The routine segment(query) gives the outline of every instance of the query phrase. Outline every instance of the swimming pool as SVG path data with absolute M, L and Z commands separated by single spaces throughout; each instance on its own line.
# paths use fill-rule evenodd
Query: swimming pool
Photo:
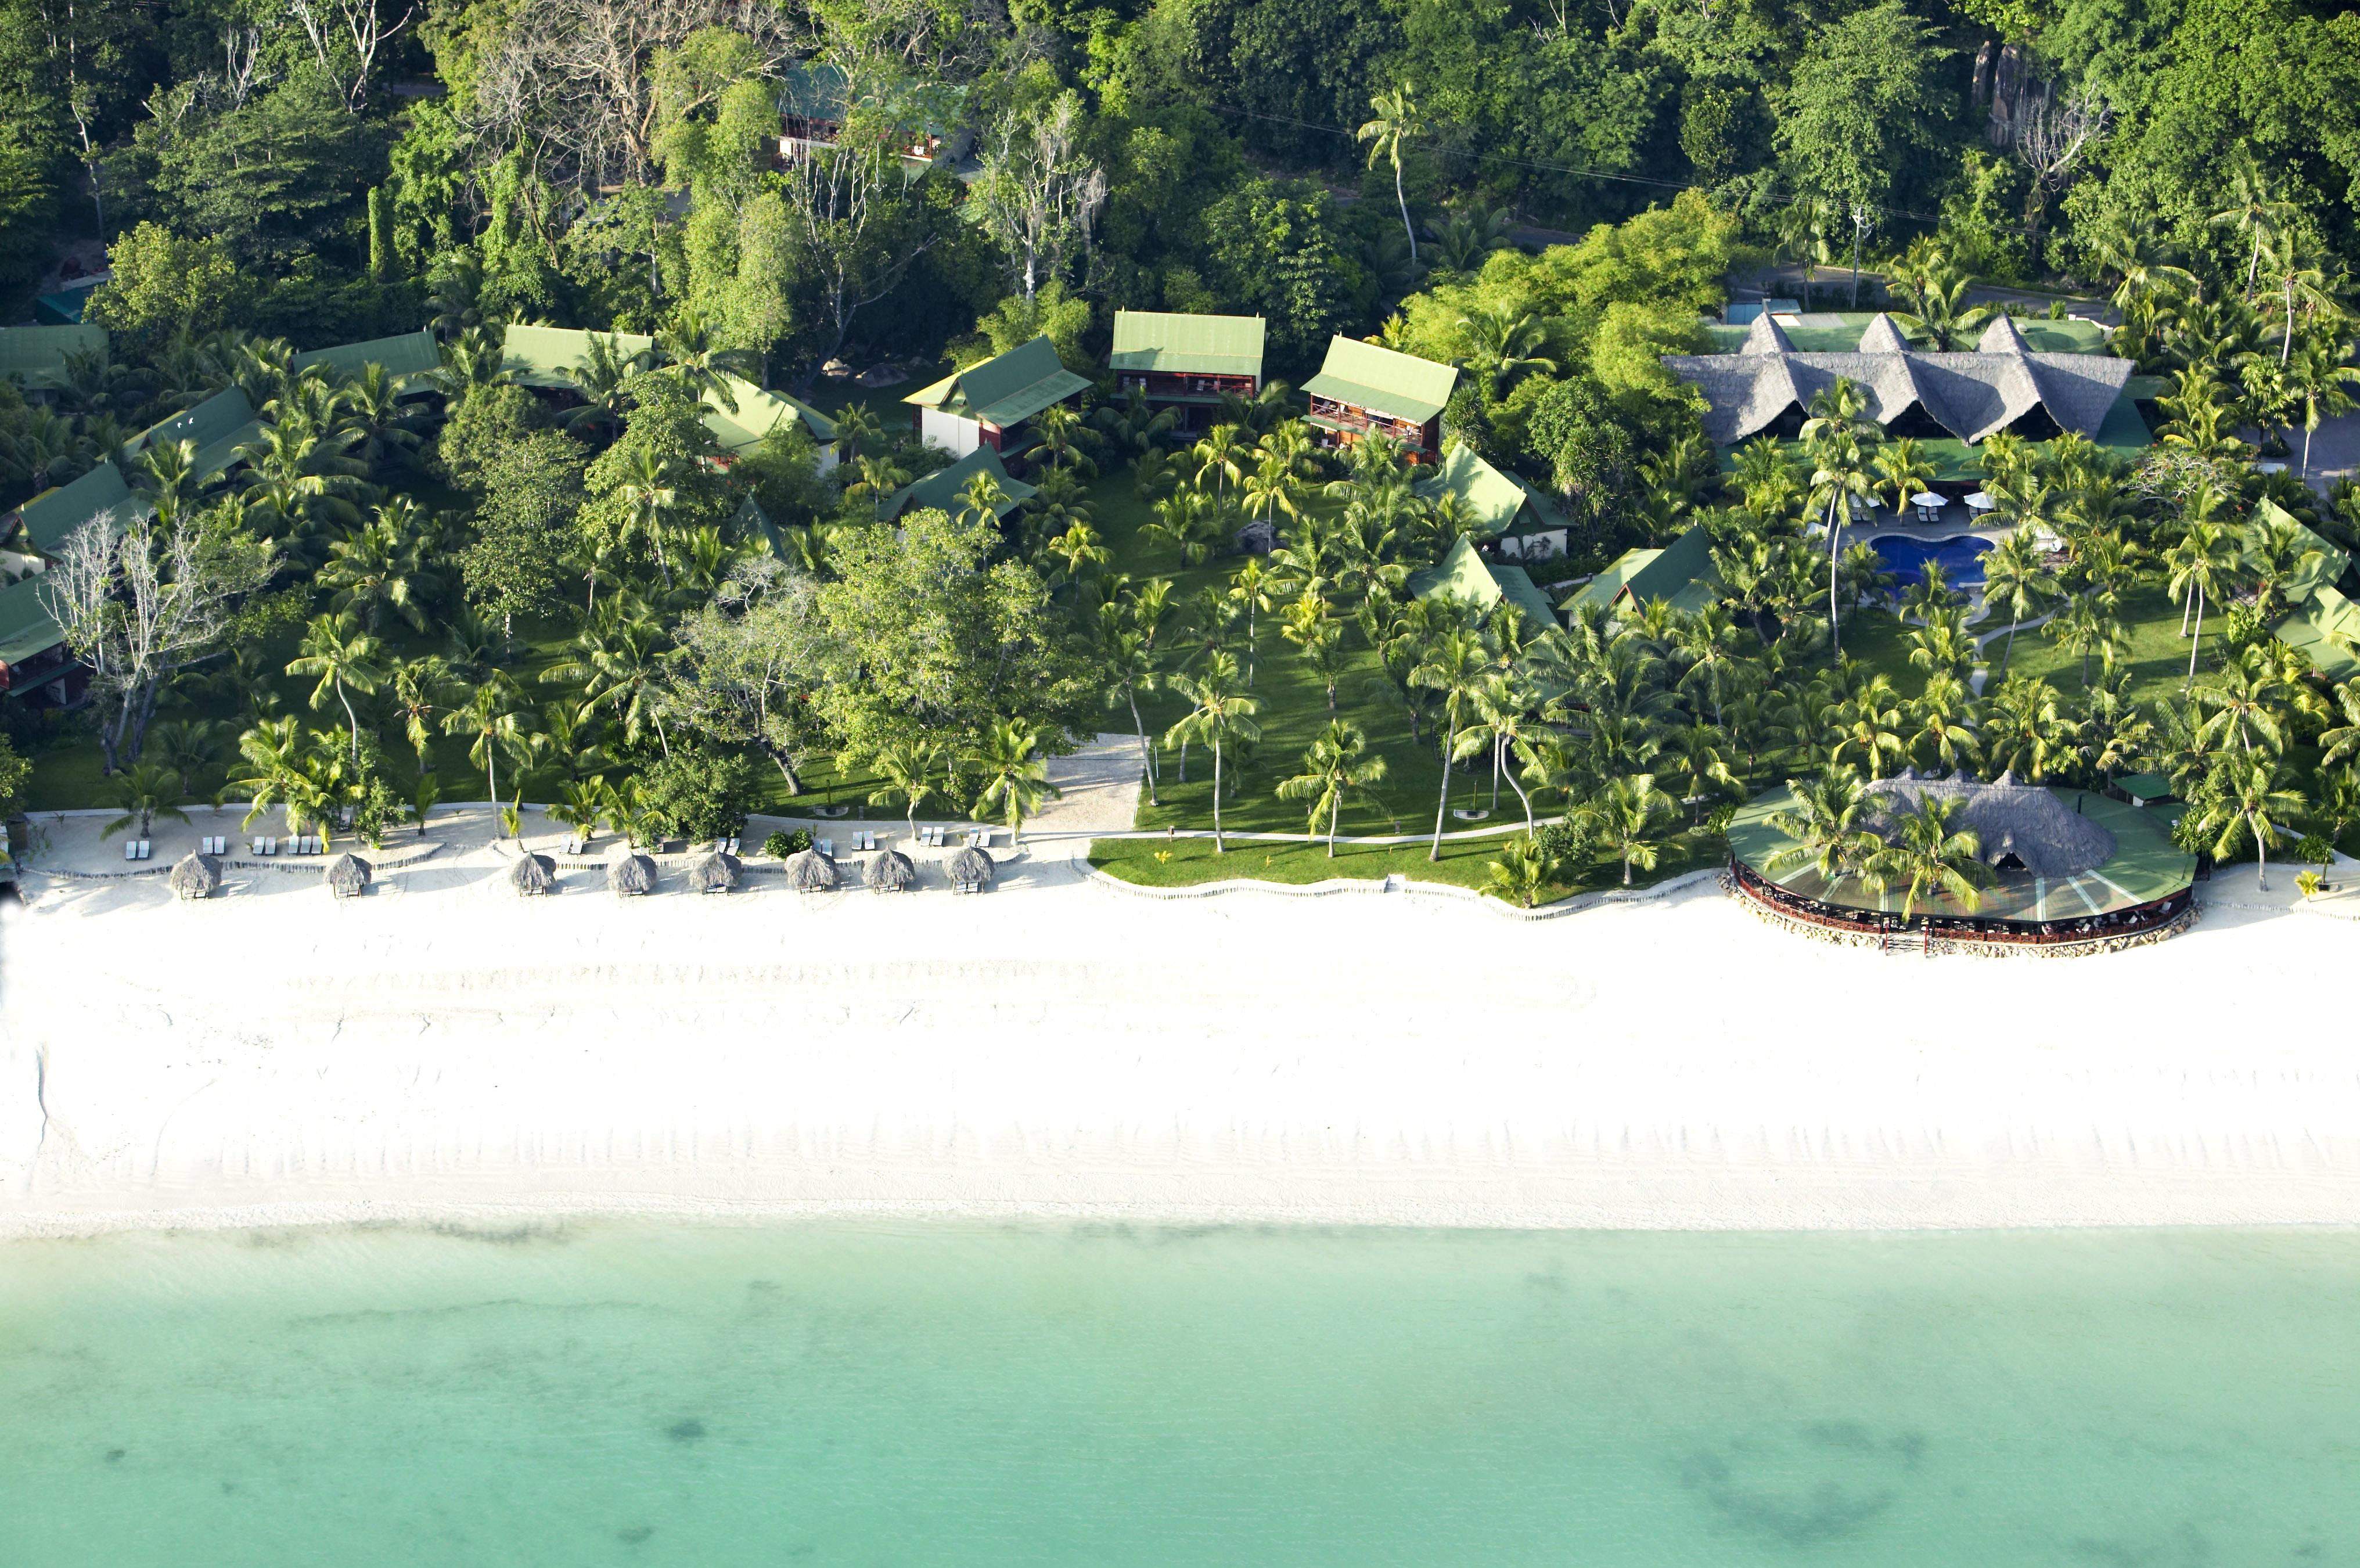
M 1928 559 L 1939 563 L 1951 587 L 1980 586 L 1985 577 L 1980 556 L 1991 547 L 1989 541 L 1978 535 L 1959 535 L 1929 543 L 1895 535 L 1879 535 L 1868 542 L 1904 587 L 1915 586 L 1923 580 L 1923 565 Z

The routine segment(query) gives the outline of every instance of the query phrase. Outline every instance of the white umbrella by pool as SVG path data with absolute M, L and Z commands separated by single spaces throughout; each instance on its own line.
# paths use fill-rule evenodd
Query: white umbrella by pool
M 1948 498 L 1933 491 L 1921 491 L 1912 496 L 1912 503 L 1920 514 L 1920 521 L 1933 521 L 1948 506 Z
M 1986 492 L 1979 490 L 1963 497 L 1964 503 L 1972 512 L 1983 513 L 1995 510 L 1996 500 Z

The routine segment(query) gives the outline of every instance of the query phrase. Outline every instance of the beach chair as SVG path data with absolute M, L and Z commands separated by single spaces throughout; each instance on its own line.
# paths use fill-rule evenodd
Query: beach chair
M 833 860 L 835 853 L 833 839 L 820 839 L 815 840 L 815 846 L 824 856 Z
M 152 848 L 152 841 L 144 839 L 137 841 L 137 860 L 146 861 L 151 857 Z
M 136 861 L 137 857 L 137 846 L 136 840 L 126 839 L 124 842 L 125 858 L 126 861 Z

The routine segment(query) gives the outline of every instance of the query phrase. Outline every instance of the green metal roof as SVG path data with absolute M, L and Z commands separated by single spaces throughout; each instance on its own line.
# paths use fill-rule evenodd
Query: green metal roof
M 1633 576 L 1663 553 L 1657 549 L 1634 549 L 1626 553 L 1579 587 L 1563 604 L 1568 609 L 1591 605 L 1610 609 Z
M 1504 599 L 1517 605 L 1540 628 L 1556 624 L 1556 609 L 1522 567 L 1485 562 L 1470 538 L 1461 535 L 1440 564 L 1415 574 L 1407 580 L 1411 593 L 1421 599 L 1447 595 L 1475 605 L 1487 614 Z
M 2317 589 L 2338 582 L 2349 564 L 2348 554 L 2266 498 L 2256 503 L 2254 521 L 2258 525 L 2270 526 L 2281 523 L 2290 525 L 2298 534 L 2300 546 L 2307 554 L 2317 553 L 2307 568 L 2300 571 L 2283 586 L 2289 601 L 2298 604 L 2307 602 Z M 2253 553 L 2245 552 L 2250 562 Z
M 1089 389 L 1090 381 L 1065 367 L 1050 340 L 1043 334 L 995 357 L 954 374 L 905 398 L 903 401 L 1007 430 L 1055 403 Z
M 724 452 L 737 454 L 757 445 L 780 424 L 799 420 L 822 444 L 836 439 L 835 422 L 791 396 L 759 388 L 734 376 L 727 378 L 738 409 L 733 412 L 723 406 L 718 395 L 708 387 L 702 397 L 706 411 L 701 421 L 714 435 Z
M 398 384 L 428 376 L 440 367 L 440 349 L 431 331 L 421 329 L 416 332 L 309 351 L 295 356 L 299 368 L 321 364 L 354 378 L 361 376 L 370 363 L 379 365 Z
M 1457 382 L 1458 369 L 1341 335 L 1332 338 L 1320 373 L 1305 385 L 1303 391 L 1413 423 L 1424 423 L 1443 411 Z
M 237 448 L 257 437 L 261 426 L 245 392 L 232 387 L 154 426 L 126 443 L 123 451 L 126 461 L 162 442 L 192 441 L 198 449 L 194 473 L 201 482 L 213 478 L 238 460 Z
M 1487 535 L 1529 532 L 1541 528 L 1568 526 L 1517 478 L 1496 468 L 1467 446 L 1454 443 L 1437 472 L 1415 486 L 1418 492 L 1432 500 L 1446 493 L 1457 495 Z
M 1109 365 L 1113 370 L 1187 374 L 1262 376 L 1266 324 L 1261 317 L 1117 311 Z
M 39 598 L 40 577 L 29 576 L 0 589 L 0 663 L 15 665 L 58 644 L 62 639 L 53 617 Z
M 989 473 L 997 482 L 1006 499 L 995 512 L 1002 520 L 1035 493 L 1035 488 L 1010 477 L 996 449 L 981 444 L 973 453 L 899 489 L 886 503 L 880 516 L 890 521 L 912 509 L 932 509 L 956 513 L 961 493 L 975 474 Z
M 14 378 L 29 389 L 53 389 L 64 384 L 66 356 L 71 353 L 86 350 L 107 351 L 109 335 L 103 326 L 86 323 L 71 325 L 50 325 L 0 328 L 0 378 Z
M 2322 674 L 2338 682 L 2360 675 L 2360 608 L 2333 586 L 2322 585 L 2314 589 L 2308 600 L 2272 629 L 2274 635 L 2303 653 Z
M 2169 781 L 2159 773 L 2143 773 L 2117 777 L 2113 783 L 2136 801 L 2149 802 L 2169 799 L 2173 794 Z
M 504 331 L 502 369 L 520 385 L 554 389 L 573 389 L 576 384 L 572 373 L 588 360 L 593 337 L 613 338 L 617 355 L 622 357 L 652 351 L 655 340 L 650 335 L 625 334 L 599 334 L 582 329 L 511 324 Z
M 1877 316 L 1874 311 L 1778 314 L 1775 318 L 1798 352 L 1850 353 L 1857 349 L 1862 336 Z M 2011 321 L 2031 351 L 2076 354 L 2107 354 L 2109 329 L 2087 320 L 2011 317 Z M 1702 324 L 1710 353 L 1735 353 L 1743 343 L 1751 322 L 1733 323 L 1706 321 Z
M 103 461 L 86 474 L 66 485 L 49 488 L 25 503 L 17 514 L 22 532 L 34 550 L 45 554 L 52 553 L 64 539 L 97 514 L 131 500 L 131 491 L 113 462 Z
M 1677 609 L 1692 613 L 1711 602 L 1717 582 L 1710 561 L 1710 539 L 1700 525 L 1692 527 L 1664 548 L 1630 551 L 1581 587 L 1568 601 L 1568 606 L 1593 605 L 1611 608 L 1626 593 L 1635 601 L 1668 599 Z

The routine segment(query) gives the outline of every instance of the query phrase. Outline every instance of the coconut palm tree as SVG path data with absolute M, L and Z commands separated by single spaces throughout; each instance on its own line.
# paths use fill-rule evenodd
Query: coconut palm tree
M 1188 487 L 1155 504 L 1153 519 L 1141 527 L 1141 533 L 1174 544 L 1188 566 L 1202 565 L 1225 541 L 1227 531 L 1221 509 L 1215 497 L 1199 488 Z
M 500 800 L 497 773 L 497 761 L 504 755 L 519 762 L 529 754 L 529 729 L 522 714 L 522 700 L 512 681 L 504 674 L 497 674 L 475 687 L 466 704 L 442 716 L 443 733 L 470 739 L 469 761 L 486 769 L 487 797 L 496 807 Z
M 1275 792 L 1280 799 L 1307 801 L 1306 842 L 1318 833 L 1322 817 L 1326 818 L 1327 857 L 1333 859 L 1341 808 L 1356 799 L 1376 801 L 1369 787 L 1387 776 L 1385 757 L 1369 752 L 1366 732 L 1348 720 L 1335 718 L 1303 754 L 1303 773 L 1281 782 Z
M 626 537 L 645 536 L 652 548 L 667 590 L 674 584 L 664 549 L 664 537 L 670 530 L 669 514 L 679 503 L 679 493 L 672 481 L 668 458 L 645 446 L 628 449 L 624 482 L 615 491 L 626 509 Z
M 439 715 L 451 704 L 457 684 L 443 657 L 432 654 L 393 662 L 384 686 L 394 716 L 399 720 L 406 739 L 412 746 L 422 772 L 430 767 L 429 755 L 433 737 L 439 730 Z
M 945 748 L 938 741 L 905 736 L 879 747 L 867 760 L 883 782 L 868 798 L 870 805 L 887 805 L 898 798 L 905 806 L 905 822 L 912 840 L 916 839 L 913 816 L 917 806 L 929 798 L 942 797 L 944 786 L 949 783 Z
M 2300 471 L 2308 478 L 2312 436 L 2322 422 L 2350 411 L 2355 403 L 2346 386 L 2360 382 L 2360 368 L 2349 364 L 2353 345 L 2341 342 L 2326 342 L 2308 337 L 2289 366 L 2289 386 L 2302 401 L 2304 437 Z
M 1983 702 L 1981 735 L 1989 766 L 2038 782 L 2049 776 L 2058 762 L 2072 751 L 2072 728 L 2062 713 L 2056 689 L 2044 680 L 2019 673 L 2010 675 Z
M 1830 887 L 1856 873 L 1882 842 L 1867 826 L 1879 807 L 1858 772 L 1848 766 L 1830 767 L 1811 782 L 1789 781 L 1793 805 L 1771 815 L 1766 823 L 1792 841 L 1766 860 L 1764 869 L 1773 873 L 1808 864 Z
M 1419 662 L 1409 674 L 1409 684 L 1435 692 L 1446 713 L 1440 787 L 1429 861 L 1438 861 L 1440 836 L 1447 813 L 1451 768 L 1461 757 L 1459 743 L 1466 711 L 1493 676 L 1495 666 L 1492 653 L 1479 632 L 1469 625 L 1455 622 L 1441 629 L 1424 646 Z
M 1158 804 L 1155 757 L 1145 732 L 1138 703 L 1140 696 L 1152 694 L 1159 678 L 1156 658 L 1144 634 L 1125 622 L 1128 618 L 1120 605 L 1103 605 L 1094 628 L 1095 648 L 1109 700 L 1119 698 L 1127 705 L 1133 719 L 1152 806 Z
M 1042 411 L 1032 421 L 1039 441 L 1039 449 L 1049 467 L 1073 470 L 1087 477 L 1097 477 L 1097 465 L 1084 453 L 1083 444 L 1095 439 L 1079 411 L 1068 404 L 1058 403 Z
M 1197 464 L 1195 479 L 1201 488 L 1210 477 L 1216 487 L 1216 496 L 1225 513 L 1227 509 L 1226 488 L 1229 483 L 1243 481 L 1244 464 L 1251 450 L 1240 437 L 1240 426 L 1232 424 L 1216 425 L 1191 448 L 1191 455 Z
M 328 802 L 319 784 L 313 757 L 324 737 L 304 730 L 292 716 L 262 720 L 241 735 L 238 747 L 244 772 L 228 782 L 231 788 L 246 792 L 251 806 L 243 824 L 249 827 L 272 805 L 284 807 L 290 832 L 300 833 L 308 826 L 325 823 Z
M 422 630 L 425 623 L 422 600 L 441 589 L 442 579 L 425 565 L 421 536 L 427 519 L 423 509 L 409 496 L 396 496 L 377 509 L 375 517 L 329 545 L 326 559 L 314 577 L 317 585 L 330 590 L 332 609 L 356 616 L 364 629 L 374 632 L 388 609 L 415 629 Z
M 1809 483 L 1812 504 L 1824 507 L 1824 524 L 1829 533 L 1829 600 L 1833 650 L 1840 654 L 1839 570 L 1843 526 L 1850 521 L 1854 502 L 1874 503 L 1874 487 L 1865 458 L 1862 428 L 1874 429 L 1864 418 L 1866 395 L 1847 378 L 1839 377 L 1832 387 L 1813 397 L 1811 417 L 1803 426 L 1803 439 L 1814 463 Z
M 318 677 L 309 701 L 315 710 L 324 707 L 331 695 L 340 701 L 347 715 L 351 732 L 351 758 L 355 768 L 359 760 L 358 718 L 351 700 L 350 692 L 374 693 L 388 676 L 382 641 L 364 631 L 352 615 L 340 613 L 317 615 L 309 622 L 296 658 L 286 666 L 287 674 Z
M 1502 301 L 1480 305 L 1459 318 L 1458 325 L 1476 345 L 1474 352 L 1459 360 L 1461 367 L 1477 376 L 1489 399 L 1499 400 L 1523 371 L 1535 368 L 1555 374 L 1558 364 L 1538 352 L 1547 345 L 1547 326 L 1537 313 Z
M 2232 761 L 2216 771 L 2212 788 L 2200 793 L 2198 831 L 2210 839 L 2210 852 L 2216 861 L 2230 859 L 2250 841 L 2258 856 L 2257 884 L 2267 892 L 2267 852 L 2288 836 L 2288 824 L 2306 811 L 2305 798 L 2291 786 L 2293 775 L 2282 763 L 2259 755 Z
M 2225 749 L 2233 740 L 2239 751 L 2250 755 L 2259 749 L 2272 758 L 2283 754 L 2288 739 L 2282 710 L 2289 690 L 2264 647 L 2248 645 L 2236 660 L 2226 665 L 2218 681 L 2194 692 L 2195 699 L 2209 714 L 2202 739 L 2214 747 Z
M 1249 556 L 1232 576 L 1228 595 L 1244 608 L 1249 642 L 1245 678 L 1250 688 L 1255 684 L 1256 673 L 1258 612 L 1275 609 L 1280 601 L 1275 576 L 1262 557 Z
M 1233 738 L 1250 742 L 1260 739 L 1261 729 L 1252 716 L 1259 711 L 1259 701 L 1240 690 L 1239 666 L 1233 654 L 1218 649 L 1210 652 L 1200 675 L 1173 674 L 1165 684 L 1190 705 L 1188 712 L 1166 732 L 1166 744 L 1198 740 L 1208 745 L 1214 753 L 1213 815 L 1217 855 L 1225 852 L 1221 811 L 1223 767 L 1228 742 Z
M 543 671 L 543 683 L 578 685 L 583 693 L 578 711 L 586 716 L 601 707 L 610 708 L 627 744 L 635 742 L 652 727 L 666 755 L 670 755 L 660 700 L 660 685 L 664 661 L 662 628 L 653 618 L 640 612 L 605 627 L 589 627 L 575 639 L 577 654 Z
M 162 816 L 186 824 L 189 819 L 179 805 L 185 794 L 180 775 L 170 767 L 143 762 L 133 763 L 106 783 L 111 803 L 123 808 L 125 814 L 108 822 L 100 829 L 103 836 L 136 824 L 135 839 L 149 838 L 153 819 Z
M 1856 755 L 1873 781 L 1882 776 L 1882 766 L 1888 761 L 1897 762 L 1907 753 L 1907 739 L 1903 730 L 1903 706 L 1889 676 L 1878 671 L 1845 698 L 1829 706 L 1824 716 L 1836 740 L 1830 761 L 1841 763 L 1848 753 Z
M 1655 784 L 1655 774 L 1623 774 L 1609 779 L 1603 789 L 1584 806 L 1584 814 L 1599 833 L 1601 840 L 1620 858 L 1622 869 L 1622 886 L 1632 885 L 1633 868 L 1653 871 L 1658 862 L 1662 823 L 1676 813 L 1676 802 Z
M 1500 857 L 1488 862 L 1484 891 L 1521 908 L 1534 907 L 1557 869 L 1557 862 L 1530 832 L 1504 842 Z
M 2022 622 L 2035 615 L 2054 590 L 2055 581 L 2027 529 L 2019 527 L 2006 534 L 1979 557 L 1984 572 L 1983 594 L 1986 606 L 2009 615 L 2009 630 L 1999 668 L 2004 674 L 2012 654 L 2014 638 Z
M 2256 288 L 2263 250 L 2269 241 L 2296 219 L 2294 204 L 2283 198 L 2267 172 L 2261 168 L 2248 146 L 2241 141 L 2233 151 L 2229 170 L 2231 203 L 2210 217 L 2212 226 L 2230 227 L 2251 241 L 2246 292 L 2249 296 Z
M 585 402 L 561 415 L 561 422 L 570 431 L 605 431 L 610 434 L 620 431 L 631 402 L 628 383 L 648 370 L 653 356 L 645 348 L 624 354 L 617 335 L 592 334 L 588 338 L 585 356 L 566 373 Z
M 2224 525 L 2201 521 L 2192 524 L 2188 533 L 2167 559 L 2172 569 L 2168 590 L 2174 596 L 2191 599 L 2195 608 L 2194 638 L 2183 692 L 2192 689 L 2202 635 L 2204 609 L 2208 598 L 2223 596 L 2231 587 L 2242 558 L 2237 540 Z
M 701 398 L 709 394 L 730 412 L 738 411 L 731 378 L 759 382 L 764 370 L 757 355 L 749 351 L 719 347 L 707 319 L 694 311 L 683 311 L 676 315 L 672 328 L 658 334 L 657 355 L 661 363 L 658 373 L 675 378 L 693 397 Z
M 1915 808 L 1895 813 L 1893 838 L 1868 856 L 1863 873 L 1872 885 L 1881 888 L 1896 882 L 1905 883 L 1902 918 L 1909 918 L 1921 900 L 1948 897 L 1970 913 L 1982 903 L 1977 881 L 1983 873 L 1979 836 L 1950 826 L 1960 802 L 1954 797 L 1928 795 L 1920 798 Z
M 1040 754 L 1041 732 L 1013 719 L 996 722 L 988 729 L 978 745 L 959 760 L 961 768 L 977 776 L 979 786 L 973 814 L 978 821 L 996 811 L 1010 828 L 1012 845 L 1020 844 L 1023 818 L 1036 813 L 1042 803 L 1061 796 L 1062 791 L 1048 782 L 1045 761 Z
M 2325 729 L 2318 738 L 2322 753 L 2319 763 L 2322 773 L 2337 764 L 2360 762 L 2360 677 L 2353 677 L 2334 687 L 2334 699 L 2344 723 Z
M 1407 205 L 1403 173 L 1403 148 L 1405 141 L 1422 135 L 1426 126 L 1410 84 L 1405 82 L 1379 92 L 1371 97 L 1372 117 L 1357 128 L 1357 140 L 1370 144 L 1369 163 L 1372 168 L 1381 157 L 1390 159 L 1396 185 L 1396 193 L 1414 268 L 1417 259 L 1416 236 Z
M 1925 690 L 1909 707 L 1910 719 L 1919 727 L 1910 747 L 1913 755 L 1931 755 L 1935 768 L 1952 771 L 1979 758 L 1980 745 L 1973 716 L 1976 705 L 1966 685 L 1954 672 L 1943 671 L 1929 676 Z

